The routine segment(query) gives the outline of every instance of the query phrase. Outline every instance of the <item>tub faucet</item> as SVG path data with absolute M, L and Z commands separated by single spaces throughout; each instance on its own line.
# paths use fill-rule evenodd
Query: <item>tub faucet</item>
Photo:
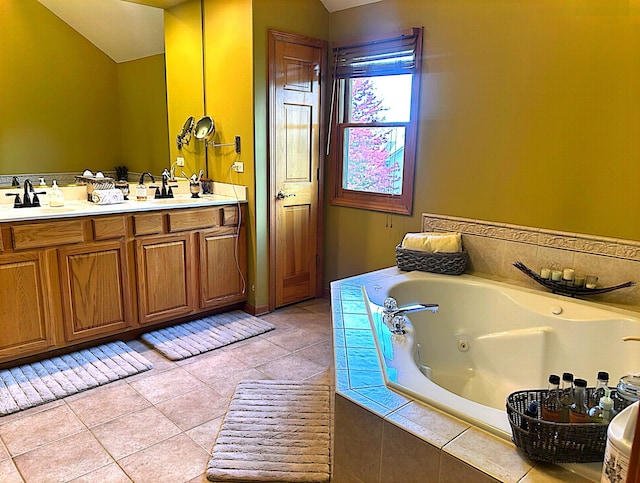
M 383 309 L 383 321 L 390 329 L 394 335 L 405 335 L 406 321 L 405 315 L 412 312 L 427 310 L 436 313 L 439 308 L 439 304 L 422 304 L 418 303 L 400 307 L 398 307 L 397 302 L 394 298 L 390 297 L 385 299 Z

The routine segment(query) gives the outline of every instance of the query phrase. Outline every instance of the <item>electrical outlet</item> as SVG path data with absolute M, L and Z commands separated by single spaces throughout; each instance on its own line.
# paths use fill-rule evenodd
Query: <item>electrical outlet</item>
M 176 165 L 179 167 L 184 167 L 184 162 L 185 164 L 184 157 L 177 157 L 176 160 Z
M 237 161 L 233 163 L 232 168 L 235 171 L 239 173 L 245 172 L 244 171 L 244 163 L 239 161 Z

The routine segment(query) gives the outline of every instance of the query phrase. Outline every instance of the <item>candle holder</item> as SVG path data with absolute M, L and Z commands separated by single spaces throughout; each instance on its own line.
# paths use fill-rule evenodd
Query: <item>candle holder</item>
M 587 288 L 586 282 L 584 286 L 579 286 L 571 282 L 564 280 L 556 281 L 542 278 L 541 276 L 534 272 L 521 262 L 517 261 L 512 265 L 534 280 L 538 283 L 549 289 L 554 293 L 573 297 L 587 295 L 595 295 L 605 293 L 624 288 L 627 288 L 635 285 L 635 281 L 630 281 L 619 285 L 607 287 L 593 288 Z M 597 277 L 594 278 L 597 282 Z

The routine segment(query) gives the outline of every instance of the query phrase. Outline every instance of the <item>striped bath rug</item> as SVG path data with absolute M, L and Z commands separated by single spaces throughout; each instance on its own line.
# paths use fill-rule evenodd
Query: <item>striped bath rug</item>
M 95 347 L 0 371 L 0 416 L 13 413 L 58 399 L 151 369 L 152 363 L 121 341 L 116 341 Z
M 275 329 L 274 325 L 244 312 L 237 310 L 207 317 L 197 320 L 143 334 L 140 338 L 153 348 L 171 360 L 180 360 L 222 347 Z
M 214 445 L 206 473 L 208 481 L 246 482 L 328 482 L 330 477 L 330 387 L 328 382 L 264 381 L 242 381 L 237 386 Z

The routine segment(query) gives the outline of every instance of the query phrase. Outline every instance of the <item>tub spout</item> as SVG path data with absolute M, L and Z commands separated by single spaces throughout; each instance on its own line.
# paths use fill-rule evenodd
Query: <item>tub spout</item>
M 399 315 L 402 316 L 408 313 L 425 310 L 428 310 L 434 313 L 438 312 L 439 306 L 438 304 L 422 304 L 420 303 L 412 304 L 400 307 L 397 306 L 397 302 L 394 298 L 390 297 L 385 300 L 384 305 L 383 313 L 392 317 Z
M 400 307 L 398 307 L 397 302 L 394 298 L 390 297 L 384 300 L 383 315 L 383 320 L 394 335 L 405 335 L 406 321 L 405 315 L 412 312 L 427 310 L 436 313 L 439 308 L 439 304 L 422 304 L 418 303 Z

